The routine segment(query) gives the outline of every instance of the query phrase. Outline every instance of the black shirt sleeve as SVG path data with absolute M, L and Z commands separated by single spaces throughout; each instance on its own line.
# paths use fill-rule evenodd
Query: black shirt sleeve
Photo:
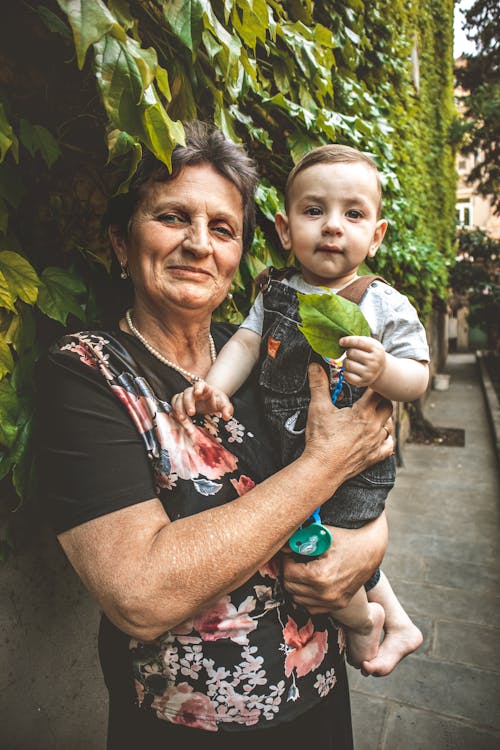
M 149 460 L 142 440 L 126 410 L 99 373 L 65 353 L 51 353 L 41 363 L 38 373 L 37 463 L 40 486 L 39 499 L 43 514 L 47 516 L 57 534 L 92 519 L 153 498 L 157 496 Z

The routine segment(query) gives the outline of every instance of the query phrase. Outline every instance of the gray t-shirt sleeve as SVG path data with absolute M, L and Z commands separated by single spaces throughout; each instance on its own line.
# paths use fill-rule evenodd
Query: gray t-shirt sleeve
M 259 293 L 247 316 L 240 326 L 242 328 L 246 328 L 256 333 L 260 336 L 262 336 L 264 317 L 264 310 L 262 293 Z
M 369 288 L 360 305 L 361 310 L 365 316 L 370 326 L 372 336 L 381 342 L 387 352 L 396 357 L 413 359 L 419 361 L 429 361 L 429 349 L 425 330 L 418 317 L 416 310 L 406 297 L 395 289 L 381 282 L 374 282 Z

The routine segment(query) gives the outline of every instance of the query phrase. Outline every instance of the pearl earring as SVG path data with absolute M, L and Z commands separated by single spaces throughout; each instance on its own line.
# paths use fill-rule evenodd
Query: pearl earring
M 122 271 L 121 269 L 120 277 L 122 280 L 126 280 L 129 277 L 127 264 L 126 263 L 121 266 Z

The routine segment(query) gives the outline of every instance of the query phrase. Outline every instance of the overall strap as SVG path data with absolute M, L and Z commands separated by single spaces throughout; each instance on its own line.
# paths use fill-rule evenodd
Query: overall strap
M 380 276 L 368 274 L 360 277 L 336 293 L 340 296 L 356 304 L 359 304 L 364 296 L 368 288 L 374 281 L 379 280 L 386 284 L 388 283 Z
M 288 278 L 297 273 L 298 273 L 298 268 L 286 266 L 282 268 L 277 269 L 272 266 L 270 266 L 259 273 L 254 281 L 260 291 L 265 291 L 271 279 L 274 280 L 281 281 L 286 278 Z

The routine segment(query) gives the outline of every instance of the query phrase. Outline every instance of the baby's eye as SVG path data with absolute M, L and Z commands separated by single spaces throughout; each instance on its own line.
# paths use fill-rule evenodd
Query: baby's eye
M 323 213 L 321 208 L 317 206 L 311 206 L 306 208 L 304 212 L 306 215 L 313 216 L 319 216 Z
M 353 219 L 357 219 L 362 218 L 363 215 L 362 212 L 356 209 L 351 209 L 346 212 L 346 216 L 349 218 Z

